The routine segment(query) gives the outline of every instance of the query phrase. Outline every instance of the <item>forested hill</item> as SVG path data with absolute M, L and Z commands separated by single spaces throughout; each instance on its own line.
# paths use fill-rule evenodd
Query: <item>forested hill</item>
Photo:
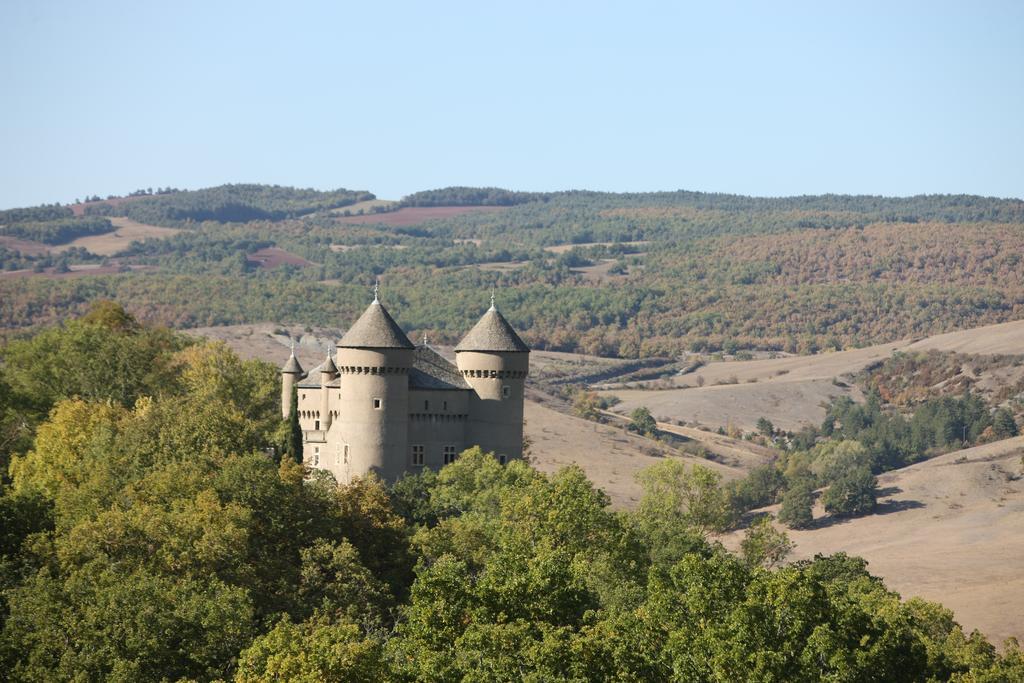
M 257 220 L 279 220 L 301 216 L 316 211 L 336 208 L 375 198 L 372 193 L 342 189 L 328 191 L 253 184 L 229 184 L 211 188 L 133 197 L 131 201 L 113 203 L 105 202 L 92 203 L 86 207 L 86 214 L 106 216 L 124 216 L 142 223 L 158 225 L 178 225 L 183 222 L 217 221 L 222 222 L 245 222 Z
M 555 192 L 520 192 L 500 188 L 449 187 L 412 193 L 401 200 L 402 206 L 506 206 L 564 198 L 573 201 L 594 202 L 625 205 L 690 207 L 698 209 L 738 212 L 803 211 L 855 212 L 865 220 L 915 221 L 938 220 L 949 222 L 980 220 L 1007 221 L 1024 221 L 1024 201 L 972 195 L 920 195 L 908 197 L 891 197 L 868 195 L 808 195 L 788 197 L 755 197 L 722 193 L 711 193 L 680 190 L 672 192 L 613 193 L 578 190 Z
M 180 327 L 272 321 L 343 327 L 364 308 L 369 285 L 380 277 L 392 312 L 407 330 L 453 343 L 474 322 L 493 287 L 504 312 L 534 347 L 633 357 L 711 351 L 757 350 L 803 352 L 859 346 L 1024 318 L 1024 201 L 963 195 L 932 195 L 901 198 L 835 195 L 769 198 L 694 192 L 611 193 L 582 191 L 539 193 L 457 186 L 416 193 L 396 202 L 366 201 L 373 194 L 343 190 L 323 192 L 266 186 L 232 185 L 191 192 L 166 191 L 74 207 L 107 216 L 71 216 L 67 206 L 12 210 L 0 214 L 0 267 L 20 274 L 0 274 L 0 335 L 81 312 L 96 296 L 117 299 L 145 319 Z M 47 246 L 74 238 L 67 247 Z

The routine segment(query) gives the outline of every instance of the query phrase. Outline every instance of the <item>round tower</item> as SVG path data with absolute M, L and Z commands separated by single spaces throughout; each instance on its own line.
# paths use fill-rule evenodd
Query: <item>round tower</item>
M 291 349 L 291 355 L 281 370 L 282 378 L 281 408 L 283 418 L 287 420 L 290 416 L 292 396 L 293 391 L 296 384 L 305 374 L 294 353 L 294 342 Z
M 467 445 L 480 445 L 483 450 L 494 453 L 507 459 L 522 457 L 524 390 L 529 368 L 529 349 L 494 305 L 492 295 L 491 307 L 455 348 L 457 365 L 464 378 L 474 390 L 470 398 L 470 416 L 467 425 Z
M 339 392 L 339 413 L 334 425 L 348 455 L 349 472 L 358 475 L 372 470 L 387 481 L 395 481 L 405 470 L 408 456 L 408 384 L 415 348 L 375 295 L 374 300 L 338 343 L 337 366 L 341 378 Z
M 326 360 L 321 366 L 320 370 L 321 374 L 321 400 L 320 404 L 321 428 L 324 432 L 330 429 L 332 418 L 330 407 L 328 384 L 339 376 L 337 368 L 330 354 L 330 348 L 328 348 Z

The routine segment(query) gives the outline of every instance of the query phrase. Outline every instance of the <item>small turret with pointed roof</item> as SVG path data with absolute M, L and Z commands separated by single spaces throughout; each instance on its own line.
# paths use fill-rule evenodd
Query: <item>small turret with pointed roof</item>
M 292 341 L 291 348 L 291 352 L 290 356 L 281 370 L 282 374 L 303 375 L 304 371 L 295 355 L 294 341 Z
M 497 308 L 495 304 L 494 295 L 492 291 L 490 307 L 476 324 L 455 347 L 456 352 L 468 351 L 489 352 L 529 352 L 529 348 L 521 339 Z
M 282 378 L 282 388 L 281 405 L 282 417 L 286 419 L 289 417 L 291 408 L 293 390 L 297 381 L 305 376 L 305 374 L 295 355 L 294 342 L 292 340 L 290 356 L 281 370 Z
M 325 362 L 320 367 L 321 374 L 328 374 L 335 376 L 339 373 L 331 354 L 329 346 L 328 348 Z

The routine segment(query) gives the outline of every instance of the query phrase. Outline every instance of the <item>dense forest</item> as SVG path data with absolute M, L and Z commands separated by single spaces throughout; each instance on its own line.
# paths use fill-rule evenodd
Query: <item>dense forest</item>
M 216 681 L 654 681 L 1006 681 L 1024 678 L 1024 656 L 1012 640 L 998 653 L 981 633 L 965 633 L 942 606 L 918 599 L 903 600 L 867 571 L 864 561 L 841 554 L 779 566 L 789 542 L 765 523 L 750 527 L 739 553 L 727 552 L 713 537 L 728 512 L 728 491 L 711 471 L 670 458 L 643 473 L 643 498 L 634 512 L 615 511 L 576 466 L 546 475 L 519 461 L 505 465 L 474 448 L 440 471 L 405 477 L 391 487 L 370 476 L 342 487 L 281 455 L 289 426 L 279 418 L 276 368 L 257 361 L 243 361 L 221 344 L 196 342 L 165 329 L 142 324 L 114 303 L 98 302 L 82 317 L 0 348 L 0 451 L 6 472 L 0 493 L 0 664 L 7 680 Z
M 0 228 L 0 235 L 8 235 L 24 239 L 37 241 L 50 245 L 58 245 L 66 243 L 83 236 L 107 233 L 114 229 L 109 219 L 98 217 L 77 217 L 43 221 L 31 221 L 13 222 Z
M 621 194 L 589 192 L 517 193 L 487 188 L 447 188 L 408 196 L 401 212 L 385 211 L 356 224 L 326 207 L 364 197 L 364 193 L 321 193 L 257 186 L 227 186 L 208 190 L 138 197 L 100 210 L 124 213 L 144 223 L 190 227 L 174 237 L 127 243 L 118 258 L 149 267 L 146 272 L 55 280 L 43 276 L 0 279 L 0 329 L 8 335 L 82 311 L 95 296 L 119 299 L 145 320 L 177 326 L 231 324 L 266 320 L 342 327 L 364 307 L 369 284 L 380 276 L 392 311 L 405 328 L 453 342 L 475 318 L 492 287 L 497 290 L 503 311 L 534 347 L 635 358 L 727 349 L 806 352 L 853 347 L 1024 317 L 1024 201 L 949 195 L 897 198 L 837 196 L 762 198 L 688 192 Z M 393 218 L 418 207 L 474 203 L 491 206 L 491 210 L 401 222 Z M 315 265 L 260 268 L 246 256 L 273 244 Z M 5 267 L 33 268 L 34 255 L 5 256 Z M 212 206 L 230 206 L 248 196 L 242 213 L 204 213 Z
M 124 216 L 145 224 L 176 226 L 188 222 L 214 221 L 227 222 L 245 222 L 257 220 L 280 220 L 299 216 L 316 211 L 336 208 L 375 198 L 371 193 L 341 189 L 325 192 L 313 190 L 250 184 L 230 184 L 207 189 L 156 194 L 137 195 L 130 201 L 91 204 L 86 207 L 87 214 L 110 216 Z

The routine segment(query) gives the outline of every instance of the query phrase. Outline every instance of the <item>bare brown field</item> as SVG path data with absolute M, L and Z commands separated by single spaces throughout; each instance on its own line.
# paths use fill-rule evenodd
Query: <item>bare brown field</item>
M 81 247 L 95 254 L 102 256 L 113 256 L 127 248 L 132 242 L 150 238 L 158 239 L 170 237 L 179 233 L 181 229 L 155 226 L 139 223 L 130 219 L 121 217 L 111 217 L 110 220 L 115 229 L 111 232 L 98 235 L 85 236 L 63 245 L 52 248 L 55 253 L 59 253 L 73 247 Z
M 532 462 L 541 471 L 552 472 L 566 466 L 575 464 L 582 468 L 592 482 L 607 493 L 616 508 L 632 508 L 638 503 L 641 491 L 635 477 L 639 471 L 668 457 L 711 468 L 727 480 L 738 478 L 746 474 L 743 469 L 693 456 L 677 453 L 657 445 L 650 440 L 629 433 L 619 428 L 570 416 L 529 399 L 525 404 L 526 435 L 532 442 Z
M 650 244 L 650 241 L 631 241 L 627 242 L 593 242 L 573 244 L 553 245 L 544 247 L 545 251 L 556 254 L 561 254 L 566 253 L 575 248 L 584 248 L 598 246 L 614 246 L 618 245 L 627 246 L 642 246 Z
M 824 406 L 840 396 L 848 396 L 858 401 L 862 396 L 857 388 L 836 386 L 830 379 L 809 379 L 805 380 L 777 381 L 666 390 L 619 389 L 608 391 L 622 400 L 613 408 L 617 413 L 628 414 L 637 407 L 646 406 L 659 421 L 696 423 L 711 429 L 734 427 L 747 431 L 753 431 L 759 418 L 766 417 L 783 430 L 799 430 L 804 424 L 820 424 L 826 415 Z
M 931 349 L 971 354 L 1024 354 L 1024 320 L 1014 321 L 936 335 L 914 342 L 907 347 L 908 350 L 924 350 Z
M 914 596 L 940 602 L 954 611 L 958 621 L 968 629 L 978 628 L 996 644 L 1011 636 L 1024 639 L 1024 524 L 1024 482 L 1021 478 L 1024 437 L 1017 437 L 948 454 L 878 477 L 883 495 L 878 514 L 830 524 L 819 504 L 815 512 L 820 528 L 785 531 L 796 545 L 791 560 L 808 559 L 819 553 L 830 554 L 843 551 L 867 559 L 872 573 L 885 578 L 886 584 L 907 598 Z M 724 539 L 726 546 L 736 548 L 743 533 L 737 531 Z M 775 514 L 778 505 L 764 510 Z
M 373 199 L 375 200 L 368 200 L 330 210 L 330 213 L 337 215 L 343 215 L 347 212 L 351 214 L 355 214 L 360 211 L 368 213 L 379 207 L 385 208 L 397 203 L 393 200 Z
M 479 270 L 495 272 L 508 272 L 516 270 L 526 266 L 529 263 L 525 261 L 511 261 L 507 262 L 489 262 L 479 263 L 469 267 L 479 268 Z
M 25 255 L 40 255 L 48 253 L 52 247 L 43 243 L 7 235 L 0 235 L 0 246 L 8 249 L 12 251 L 19 252 Z
M 407 245 L 393 245 L 371 244 L 357 244 L 353 245 L 337 244 L 331 244 L 329 247 L 331 251 L 341 253 L 365 249 L 386 249 L 403 250 L 408 248 Z
M 315 264 L 303 258 L 278 247 L 267 247 L 247 255 L 246 259 L 251 263 L 258 264 L 261 269 L 271 269 L 279 266 L 285 264 L 295 265 L 301 267 L 311 266 Z
M 506 209 L 508 207 L 492 206 L 448 206 L 444 207 L 406 207 L 396 211 L 358 216 L 337 216 L 337 222 L 353 224 L 380 224 L 392 226 L 410 226 L 419 224 L 429 220 L 447 218 L 473 212 L 498 212 Z
M 600 259 L 598 262 L 591 266 L 570 269 L 575 273 L 582 275 L 584 280 L 588 282 L 595 283 L 603 281 L 613 281 L 626 279 L 626 274 L 611 274 L 610 270 L 617 263 L 617 259 Z
M 116 262 L 105 264 L 91 264 L 71 265 L 69 272 L 59 273 L 53 268 L 47 268 L 41 272 L 26 269 L 13 271 L 0 272 L 0 279 L 8 279 L 26 277 L 32 277 L 44 279 L 66 279 L 85 276 L 108 275 L 122 272 L 122 268 L 135 272 L 155 270 L 157 266 L 145 265 L 123 265 Z

